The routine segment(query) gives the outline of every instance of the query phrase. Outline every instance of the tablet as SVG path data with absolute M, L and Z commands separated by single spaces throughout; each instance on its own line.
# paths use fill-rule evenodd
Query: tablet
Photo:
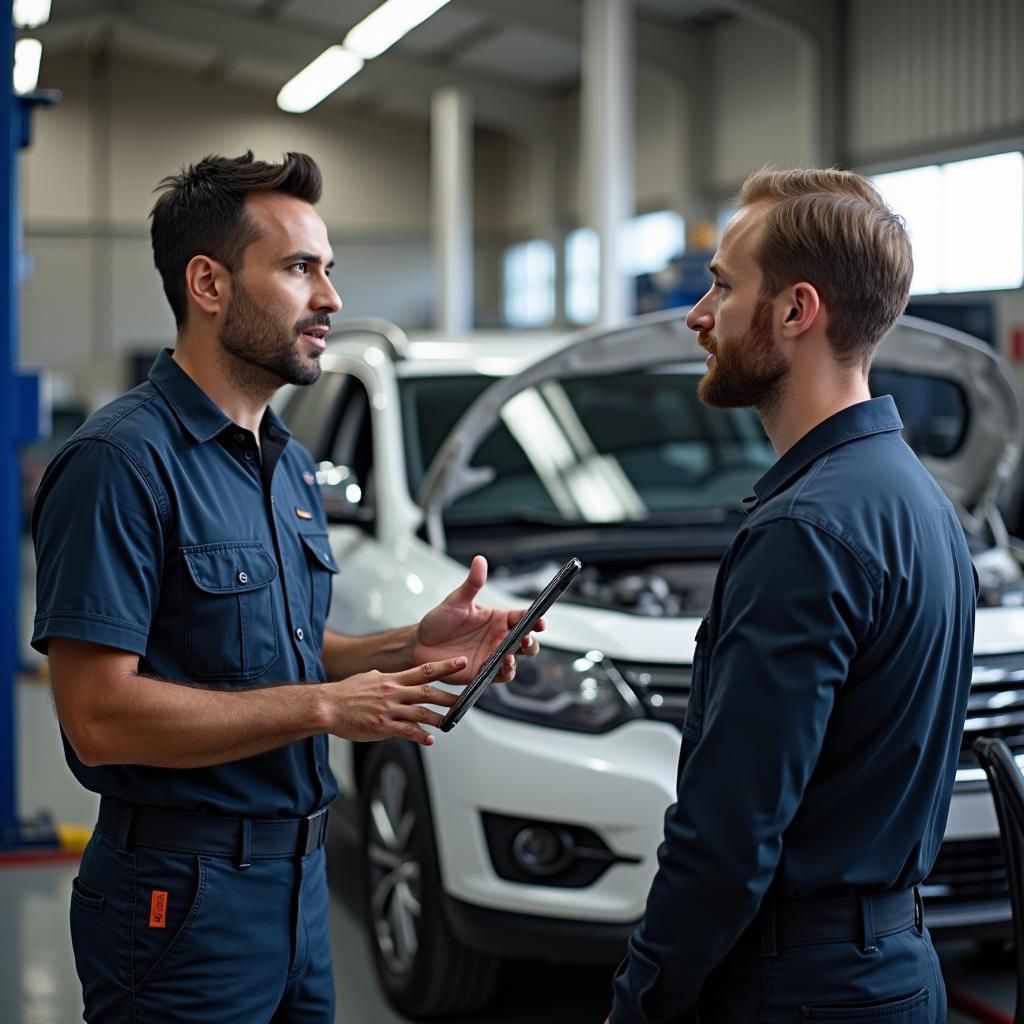
M 582 564 L 578 558 L 572 558 L 562 566 L 528 610 L 510 631 L 501 643 L 488 658 L 472 682 L 467 685 L 455 704 L 449 710 L 440 727 L 443 732 L 449 732 L 480 697 L 496 676 L 506 655 L 510 653 L 515 654 L 523 638 L 551 606 L 571 584 L 582 568 Z

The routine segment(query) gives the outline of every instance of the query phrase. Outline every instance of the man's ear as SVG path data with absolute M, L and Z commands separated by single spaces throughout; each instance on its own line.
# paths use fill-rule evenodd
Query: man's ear
M 186 291 L 189 299 L 204 313 L 210 316 L 214 316 L 225 310 L 230 294 L 230 274 L 224 265 L 204 255 L 196 255 L 189 261 L 185 273 Z
M 784 338 L 795 339 L 802 335 L 818 322 L 819 315 L 824 315 L 825 311 L 818 292 L 814 286 L 806 282 L 799 282 L 783 290 L 778 299 L 781 304 L 781 319 L 780 330 Z

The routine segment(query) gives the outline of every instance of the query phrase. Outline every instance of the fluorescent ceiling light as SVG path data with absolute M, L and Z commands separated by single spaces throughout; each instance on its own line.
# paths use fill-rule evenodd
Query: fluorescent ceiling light
M 42 49 L 42 44 L 39 40 L 31 38 L 22 38 L 17 41 L 15 46 L 13 76 L 13 87 L 16 94 L 25 94 L 31 92 L 37 88 Z
M 13 4 L 12 17 L 15 26 L 19 28 L 35 28 L 47 22 L 50 16 L 51 0 L 14 0 Z
M 347 49 L 367 60 L 374 58 L 385 51 L 410 31 L 435 13 L 450 0 L 387 0 L 383 4 L 354 27 L 345 38 L 344 44 Z
M 285 112 L 302 113 L 315 106 L 359 72 L 364 64 L 363 59 L 340 46 L 336 45 L 327 49 L 283 86 L 277 95 L 277 106 Z

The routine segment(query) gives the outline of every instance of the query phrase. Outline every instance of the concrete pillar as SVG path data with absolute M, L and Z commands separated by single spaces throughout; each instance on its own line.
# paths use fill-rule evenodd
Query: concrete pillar
M 472 330 L 474 304 L 473 257 L 472 109 L 468 94 L 456 88 L 446 87 L 436 90 L 432 97 L 431 129 L 434 255 L 435 259 L 437 300 L 436 327 L 447 335 L 456 336 Z
M 620 238 L 624 223 L 633 215 L 635 198 L 633 108 L 634 74 L 633 19 L 632 0 L 585 0 L 583 11 L 582 126 L 586 221 L 598 234 L 600 254 L 600 293 L 598 325 L 617 323 L 631 315 L 633 307 L 632 282 L 623 271 L 623 254 Z

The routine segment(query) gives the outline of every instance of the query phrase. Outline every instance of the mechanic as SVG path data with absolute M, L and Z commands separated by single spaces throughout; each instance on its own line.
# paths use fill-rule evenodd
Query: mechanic
M 312 462 L 267 404 L 281 385 L 315 383 L 331 317 L 342 304 L 328 276 L 333 260 L 324 223 L 313 208 L 321 193 L 321 172 L 309 155 L 289 153 L 280 165 L 255 161 L 250 153 L 238 158 L 209 157 L 165 180 L 151 216 L 154 257 L 178 327 L 176 347 L 159 355 L 146 382 L 97 412 L 55 456 L 40 485 L 32 521 L 38 567 L 38 608 L 32 645 L 48 656 L 68 766 L 84 787 L 101 794 L 99 818 L 71 894 L 71 932 L 88 1022 L 118 1022 L 334 1022 L 324 849 L 328 804 L 338 791 L 328 765 L 328 733 L 359 741 L 401 736 L 428 747 L 442 716 L 428 706 L 450 707 L 456 697 L 433 682 L 466 682 L 521 614 L 474 604 L 488 567 L 478 556 L 463 584 L 415 626 L 372 636 L 348 637 L 324 629 L 335 565 Z M 536 654 L 538 641 L 529 635 L 521 653 Z M 509 656 L 499 677 L 510 679 L 516 666 Z
M 615 977 L 611 1024 L 670 1022 L 946 1021 L 945 993 L 917 887 L 929 873 L 942 841 L 961 740 L 970 681 L 977 582 L 956 511 L 901 438 L 901 422 L 891 397 L 870 398 L 867 374 L 878 343 L 906 306 L 913 268 L 907 231 L 866 178 L 842 170 L 763 170 L 749 177 L 711 266 L 712 286 L 686 317 L 709 356 L 698 394 L 711 407 L 756 407 L 779 458 L 755 486 L 746 517 L 720 567 L 709 612 L 699 627 L 680 756 L 677 802 L 670 807 L 646 911 Z

